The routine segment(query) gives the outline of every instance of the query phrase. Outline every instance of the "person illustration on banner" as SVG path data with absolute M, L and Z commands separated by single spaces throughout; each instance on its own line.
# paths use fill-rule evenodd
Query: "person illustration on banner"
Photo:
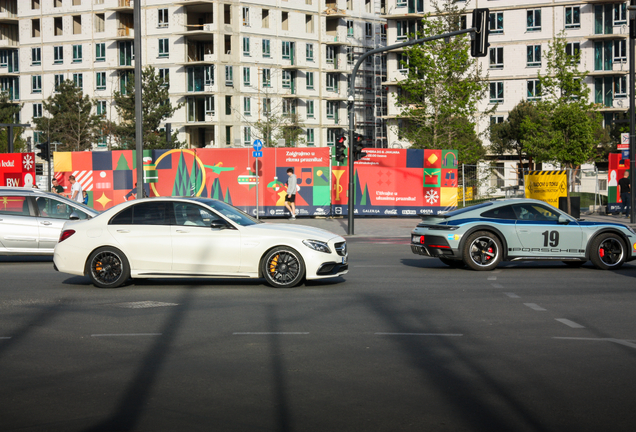
M 137 195 L 137 183 L 136 181 L 134 188 L 130 191 L 124 196 L 124 200 L 127 201 L 131 198 L 136 199 Z M 144 184 L 143 192 L 143 196 L 144 198 L 148 197 L 148 193 Z
M 71 194 L 70 198 L 75 201 L 82 203 L 83 203 L 84 199 L 83 195 L 83 191 L 80 183 L 76 181 L 76 179 L 74 175 L 70 175 L 69 177 L 69 181 L 71 184 Z
M 290 220 L 296 220 L 295 214 L 296 210 L 295 205 L 295 199 L 297 191 L 297 178 L 295 174 L 293 168 L 288 168 L 287 171 L 288 178 L 287 185 L 287 194 L 285 198 L 285 207 L 291 212 Z
M 626 170 L 623 177 L 618 181 L 618 185 L 620 189 L 620 198 L 622 202 L 622 210 L 624 213 L 625 217 L 629 217 L 629 213 L 631 205 L 631 181 L 629 178 L 629 174 L 630 174 L 628 170 Z

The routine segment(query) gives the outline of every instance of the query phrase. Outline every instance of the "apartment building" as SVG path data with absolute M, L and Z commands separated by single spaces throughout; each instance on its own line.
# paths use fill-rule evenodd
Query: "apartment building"
M 473 0 L 468 3 L 469 11 L 475 8 L 490 8 L 489 31 L 489 56 L 479 59 L 484 71 L 488 73 L 490 90 L 488 98 L 480 103 L 479 110 L 484 112 L 496 104 L 496 112 L 488 118 L 482 119 L 477 126 L 478 132 L 485 132 L 491 122 L 502 122 L 510 111 L 522 100 L 536 100 L 542 98 L 538 85 L 537 72 L 545 73 L 548 44 L 556 36 L 564 30 L 569 53 L 580 52 L 579 70 L 590 72 L 585 82 L 590 86 L 590 101 L 599 104 L 606 123 L 628 110 L 627 87 L 627 43 L 629 34 L 626 2 L 599 0 L 576 1 L 560 0 L 555 1 Z M 382 16 L 387 19 L 387 44 L 391 45 L 406 40 L 407 36 L 426 13 L 433 11 L 430 0 L 387 0 L 386 10 Z M 388 56 L 387 84 L 389 88 L 388 141 L 390 147 L 404 147 L 409 145 L 399 140 L 399 109 L 394 105 L 395 83 L 404 77 L 399 65 L 400 52 L 391 52 Z M 497 155 L 502 166 L 514 166 L 515 160 L 508 162 L 506 155 Z M 471 26 L 471 17 L 467 16 L 467 26 Z
M 270 116 L 298 114 L 304 130 L 305 144 L 309 146 L 329 146 L 348 128 L 347 93 L 352 67 L 358 55 L 386 43 L 386 22 L 381 15 L 382 0 L 178 0 L 141 0 L 142 62 L 157 68 L 160 75 L 168 78 L 171 101 L 185 104 L 167 121 L 189 147 L 239 147 L 251 145 L 256 136 L 255 123 Z M 113 99 L 115 91 L 123 91 L 134 70 L 134 0 L 0 0 L 0 87 L 8 92 L 13 100 L 24 104 L 20 120 L 28 124 L 33 117 L 46 116 L 41 102 L 52 94 L 61 80 L 70 79 L 97 102 L 97 113 L 117 122 Z M 366 135 L 369 145 L 386 145 L 386 126 L 382 115 L 387 113 L 385 57 L 377 56 L 364 64 L 354 82 L 356 89 L 356 132 Z M 104 136 L 95 147 L 107 149 L 113 141 Z M 31 130 L 35 143 L 41 138 Z

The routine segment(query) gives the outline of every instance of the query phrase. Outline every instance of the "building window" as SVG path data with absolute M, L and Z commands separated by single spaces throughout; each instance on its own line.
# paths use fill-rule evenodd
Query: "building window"
M 527 31 L 541 31 L 541 9 L 527 10 Z
M 73 63 L 78 63 L 82 62 L 82 56 L 83 58 L 82 51 L 82 45 L 73 45 Z
M 527 100 L 530 101 L 536 101 L 541 99 L 540 85 L 540 81 L 538 80 L 528 80 L 527 83 Z
M 77 34 L 82 34 L 82 31 L 81 16 L 73 16 L 73 34 L 79 35 Z
M 365 23 L 365 37 L 368 38 L 368 39 L 373 37 L 373 24 L 371 23 Z
M 248 147 L 251 146 L 252 142 L 251 141 L 251 128 L 249 127 L 244 127 L 244 146 Z
M 601 41 L 595 42 L 594 47 L 594 70 L 604 70 L 609 71 L 613 70 L 613 57 L 614 45 L 613 41 L 609 40 L 610 41 Z
M 214 85 L 215 81 L 214 76 L 214 66 L 209 65 L 211 66 L 205 66 L 204 69 L 205 77 L 205 81 L 204 81 L 206 86 L 210 86 Z
M 615 26 L 620 25 L 627 24 L 627 6 L 626 2 L 622 2 L 624 3 L 620 3 L 614 4 L 614 24 Z
M 306 72 L 306 89 L 311 90 L 315 89 L 314 88 L 314 73 L 312 72 Z
M 225 96 L 225 114 L 227 115 L 231 115 L 232 113 L 232 96 Z
M 306 141 L 308 146 L 315 146 L 315 138 L 314 129 L 312 128 L 308 128 L 306 132 Z
M 501 81 L 497 82 L 490 82 L 490 103 L 502 103 L 504 100 L 504 83 Z
M 397 28 L 397 40 L 399 41 L 406 40 L 408 36 L 408 21 L 404 20 L 399 20 L 396 22 Z
M 398 72 L 404 75 L 408 74 L 409 60 L 408 55 L 406 54 L 400 53 L 402 54 L 398 54 L 398 59 L 397 57 L 398 65 Z
M 205 104 L 204 111 L 205 109 L 205 114 L 212 116 L 216 115 L 215 114 L 215 97 L 213 96 L 206 96 L 205 99 Z
M 39 47 L 35 48 L 32 48 L 32 65 L 41 65 L 41 48 Z
M 331 101 L 327 101 L 326 106 L 326 117 L 329 119 L 336 119 L 337 117 L 337 102 Z
M 105 61 L 106 57 L 106 52 L 105 43 L 96 43 L 95 48 L 96 46 L 96 55 L 95 60 L 96 62 L 100 62 Z
M 331 64 L 335 63 L 335 48 L 334 46 L 330 46 L 328 45 L 325 50 L 326 56 L 326 63 L 331 63 Z
M 271 70 L 268 68 L 266 68 L 262 70 L 262 84 L 264 88 L 271 87 Z
M 226 126 L 225 128 L 226 132 L 225 136 L 226 140 L 226 146 L 231 146 L 232 140 L 232 126 Z
M 281 29 L 284 30 L 289 30 L 289 13 L 287 12 L 282 12 L 281 15 Z
M 314 60 L 314 47 L 312 43 L 307 43 L 306 46 L 306 61 L 311 62 L 315 61 Z
M 576 63 L 580 65 L 580 43 L 578 42 L 570 42 L 566 44 L 566 54 L 570 56 L 576 56 L 577 58 Z
M 43 116 L 42 111 L 42 107 L 43 107 L 42 103 L 34 103 L 33 106 L 33 118 L 40 118 Z
M 314 32 L 314 19 L 313 15 L 309 14 L 305 14 L 305 19 L 306 33 L 313 34 Z
M 566 6 L 565 9 L 565 29 L 576 29 L 580 28 L 580 6 Z
M 233 86 L 233 66 L 230 66 L 226 65 L 225 68 L 225 85 L 228 86 Z
M 287 60 L 291 59 L 291 43 L 288 41 L 282 41 L 282 58 Z
M 243 37 L 242 43 L 243 55 L 246 56 L 250 56 L 250 38 L 248 37 Z
M 165 28 L 169 26 L 169 20 L 168 9 L 166 8 L 161 8 L 159 9 L 158 10 L 158 27 L 161 28 Z
M 42 91 L 42 79 L 41 75 L 33 75 L 32 78 L 32 93 L 41 93 Z
M 195 92 L 204 91 L 205 81 L 205 67 L 187 67 L 187 92 Z
M 243 85 L 246 86 L 250 86 L 251 84 L 251 72 L 250 74 L 251 69 L 248 67 L 243 67 Z
M 243 107 L 244 115 L 249 116 L 251 115 L 251 98 L 249 97 L 244 97 L 243 102 Z
M 64 74 L 55 74 L 54 77 L 54 91 L 58 92 L 59 87 L 64 81 L 65 79 Z
M 490 125 L 500 124 L 504 122 L 504 116 L 490 116 Z
M 245 26 L 249 27 L 250 25 L 249 7 L 243 7 L 242 10 L 242 25 Z
M 614 81 L 613 77 L 599 77 L 594 79 L 595 83 L 594 88 L 595 99 L 595 103 L 602 104 L 606 107 L 613 107 L 614 89 Z
M 270 49 L 270 40 L 266 39 L 263 39 L 262 42 L 262 56 L 265 58 L 270 58 L 271 54 Z
M 40 9 L 40 0 L 32 0 L 31 3 L 31 9 L 33 10 Z
M 158 40 L 159 46 L 158 50 L 159 54 L 159 57 L 169 57 L 169 39 L 167 38 L 161 38 Z
M 74 73 L 73 75 L 73 79 L 74 85 L 80 89 L 83 89 L 83 73 Z
M 338 90 L 338 78 L 337 74 L 333 73 L 326 73 L 326 90 L 329 91 L 337 92 Z
M 265 28 L 263 29 L 269 28 L 269 10 L 267 9 L 262 9 L 262 28 Z
M 503 12 L 498 12 L 494 13 L 489 13 L 489 34 L 503 34 L 504 19 L 503 18 Z
M 227 4 L 225 4 L 223 9 L 224 11 L 224 24 L 232 25 L 232 6 Z
M 272 110 L 271 102 L 271 98 L 264 98 L 263 101 L 263 114 L 266 115 L 267 115 L 271 114 Z
M 314 109 L 314 101 L 312 100 L 308 100 L 306 105 L 307 109 L 307 114 L 306 112 L 307 118 L 314 118 L 315 114 Z
M 96 72 L 96 90 L 106 90 L 106 72 Z
M 38 19 L 32 19 L 31 22 L 32 31 L 31 33 L 33 38 L 39 38 L 40 36 L 40 20 Z
M 291 89 L 291 83 L 292 81 L 291 76 L 291 72 L 287 70 L 283 70 L 282 73 L 282 88 Z
M 171 87 L 170 86 L 169 79 L 170 74 L 169 73 L 169 68 L 159 68 L 158 71 L 159 77 L 163 82 L 163 86 L 167 88 Z
M 100 33 L 105 31 L 105 14 L 103 13 L 99 13 L 95 15 L 95 21 L 94 19 L 95 25 L 95 31 L 96 33 Z
M 54 64 L 62 64 L 63 62 L 63 46 L 55 46 L 53 47 L 54 53 Z
M 396 7 L 406 7 L 407 5 L 407 0 L 396 0 Z
M 541 45 L 528 45 L 527 48 L 527 67 L 541 67 Z
M 614 62 L 623 63 L 627 62 L 627 44 L 625 38 L 620 40 L 614 40 Z
M 618 76 L 614 77 L 614 97 L 618 99 L 619 98 L 626 98 L 627 96 L 627 77 L 623 75 L 624 76 Z
M 350 37 L 354 37 L 354 22 L 349 20 L 346 21 L 347 27 L 347 36 Z
M 498 47 L 494 48 L 490 48 L 489 52 L 490 56 L 490 62 L 489 67 L 492 69 L 503 69 L 504 65 L 503 47 Z

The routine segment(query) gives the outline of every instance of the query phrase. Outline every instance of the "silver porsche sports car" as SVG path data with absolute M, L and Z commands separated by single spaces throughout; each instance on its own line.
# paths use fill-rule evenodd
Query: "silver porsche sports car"
M 475 270 L 493 270 L 501 261 L 536 260 L 554 260 L 561 261 L 570 266 L 580 266 L 589 260 L 599 269 L 617 269 L 625 262 L 636 259 L 636 232 L 630 227 L 616 223 L 590 222 L 576 219 L 544 202 L 530 199 L 510 199 L 489 202 L 460 209 L 441 215 L 422 216 L 422 220 L 412 232 L 411 249 L 413 253 L 438 258 L 444 263 L 452 267 L 468 267 Z

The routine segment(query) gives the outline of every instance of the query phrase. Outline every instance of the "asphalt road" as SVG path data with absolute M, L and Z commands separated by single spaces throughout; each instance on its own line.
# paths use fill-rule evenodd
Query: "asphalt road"
M 50 258 L 0 258 L 0 431 L 546 431 L 633 431 L 636 423 L 636 313 L 635 264 L 627 264 L 620 271 L 602 272 L 588 265 L 574 270 L 557 263 L 509 263 L 492 272 L 449 269 L 436 260 L 412 255 L 405 239 L 363 237 L 349 240 L 351 271 L 346 277 L 286 290 L 271 289 L 260 281 L 194 280 L 141 281 L 115 290 L 99 290 L 86 279 L 53 272 Z

